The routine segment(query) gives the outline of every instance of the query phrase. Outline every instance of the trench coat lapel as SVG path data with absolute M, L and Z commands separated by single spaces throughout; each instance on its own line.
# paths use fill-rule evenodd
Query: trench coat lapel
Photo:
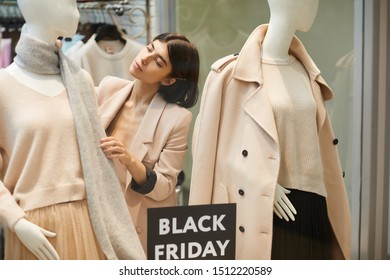
M 153 98 L 138 129 L 136 134 L 130 147 L 129 148 L 130 152 L 138 159 L 142 161 L 144 158 L 149 148 L 149 145 L 153 142 L 153 138 L 156 131 L 157 126 L 163 111 L 166 105 L 166 101 L 157 93 Z M 129 185 L 131 181 L 131 176 L 129 172 L 127 172 L 126 186 L 130 186 Z
M 261 90 L 263 82 L 262 69 L 261 63 L 252 63 L 255 61 L 261 62 L 261 43 L 265 35 L 267 29 L 265 26 L 261 26 L 254 30 L 243 47 L 237 61 L 234 71 L 234 78 L 249 83 L 253 83 L 253 90 L 247 94 L 249 95 L 244 102 L 244 110 L 264 131 L 270 135 L 275 142 L 278 142 L 277 130 L 271 105 L 267 95 Z
M 244 111 L 278 143 L 277 129 L 274 121 L 274 117 L 271 105 L 267 95 L 261 89 L 263 82 L 261 59 L 262 57 L 261 50 L 261 46 L 267 31 L 268 25 L 264 24 L 255 29 L 249 37 L 242 49 L 238 58 L 234 71 L 234 78 L 245 82 L 258 84 L 258 87 L 253 86 L 254 90 L 250 92 L 248 97 L 244 103 Z M 289 53 L 299 59 L 307 71 L 311 82 L 312 92 L 317 105 L 317 126 L 319 131 L 323 125 L 326 117 L 326 109 L 324 104 L 324 100 L 330 100 L 333 96 L 333 92 L 321 76 L 321 73 L 307 52 L 304 46 L 298 38 L 294 35 L 290 48 Z M 253 61 L 258 61 L 261 63 L 253 63 Z
M 304 46 L 298 38 L 294 35 L 290 48 L 289 53 L 298 58 L 304 66 L 307 71 L 310 78 L 313 96 L 317 105 L 317 127 L 319 131 L 323 125 L 325 121 L 326 115 L 326 110 L 324 100 L 330 100 L 333 96 L 333 92 L 322 77 L 320 71 L 311 58 L 307 52 Z

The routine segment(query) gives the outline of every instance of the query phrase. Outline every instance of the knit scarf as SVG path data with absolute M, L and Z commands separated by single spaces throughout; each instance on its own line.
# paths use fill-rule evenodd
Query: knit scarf
M 24 28 L 15 50 L 17 54 L 14 61 L 18 66 L 32 72 L 40 74 L 61 74 L 62 80 L 66 88 L 76 130 L 84 180 L 86 188 L 88 207 L 94 231 L 101 248 L 109 260 L 122 259 L 147 259 L 128 211 L 126 203 L 112 162 L 106 158 L 100 147 L 100 140 L 105 134 L 98 113 L 93 84 L 87 80 L 83 71 L 64 55 L 58 47 L 36 39 L 27 34 Z

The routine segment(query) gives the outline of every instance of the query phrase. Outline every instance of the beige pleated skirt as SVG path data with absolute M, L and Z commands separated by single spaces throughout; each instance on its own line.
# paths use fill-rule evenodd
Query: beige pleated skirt
M 56 250 L 61 260 L 99 260 L 106 259 L 96 239 L 91 223 L 86 200 L 58 204 L 32 210 L 26 212 L 26 219 L 31 222 L 49 231 L 57 233 L 55 237 L 48 237 L 48 239 Z M 7 230 L 5 237 L 5 260 L 35 260 L 37 259 L 20 241 L 14 232 Z

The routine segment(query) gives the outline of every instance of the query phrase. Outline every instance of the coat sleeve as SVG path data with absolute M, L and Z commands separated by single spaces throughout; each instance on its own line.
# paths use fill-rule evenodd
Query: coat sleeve
M 169 134 L 164 146 L 157 161 L 154 165 L 153 170 L 155 172 L 157 179 L 154 187 L 152 191 L 146 194 L 146 196 L 156 201 L 162 201 L 169 197 L 175 190 L 178 176 L 183 167 L 185 154 L 188 149 L 188 139 L 190 124 L 192 120 L 192 114 L 190 111 L 182 109 L 184 113 L 182 117 L 177 117 L 177 122 Z
M 214 180 L 214 172 L 218 141 L 218 134 L 220 122 L 222 95 L 224 83 L 221 78 L 217 70 L 211 70 L 206 80 L 202 95 L 199 113 L 196 119 L 192 142 L 192 155 L 193 159 L 190 190 L 189 201 L 189 205 L 206 204 L 212 203 L 212 196 Z

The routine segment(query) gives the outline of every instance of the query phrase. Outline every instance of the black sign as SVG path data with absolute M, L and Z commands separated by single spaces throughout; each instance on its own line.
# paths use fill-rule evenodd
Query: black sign
M 228 259 L 233 260 L 235 256 L 236 209 L 236 204 L 214 204 L 212 205 L 201 205 L 153 208 L 148 208 L 148 242 L 147 255 L 149 260 L 176 260 L 205 259 L 214 260 Z

